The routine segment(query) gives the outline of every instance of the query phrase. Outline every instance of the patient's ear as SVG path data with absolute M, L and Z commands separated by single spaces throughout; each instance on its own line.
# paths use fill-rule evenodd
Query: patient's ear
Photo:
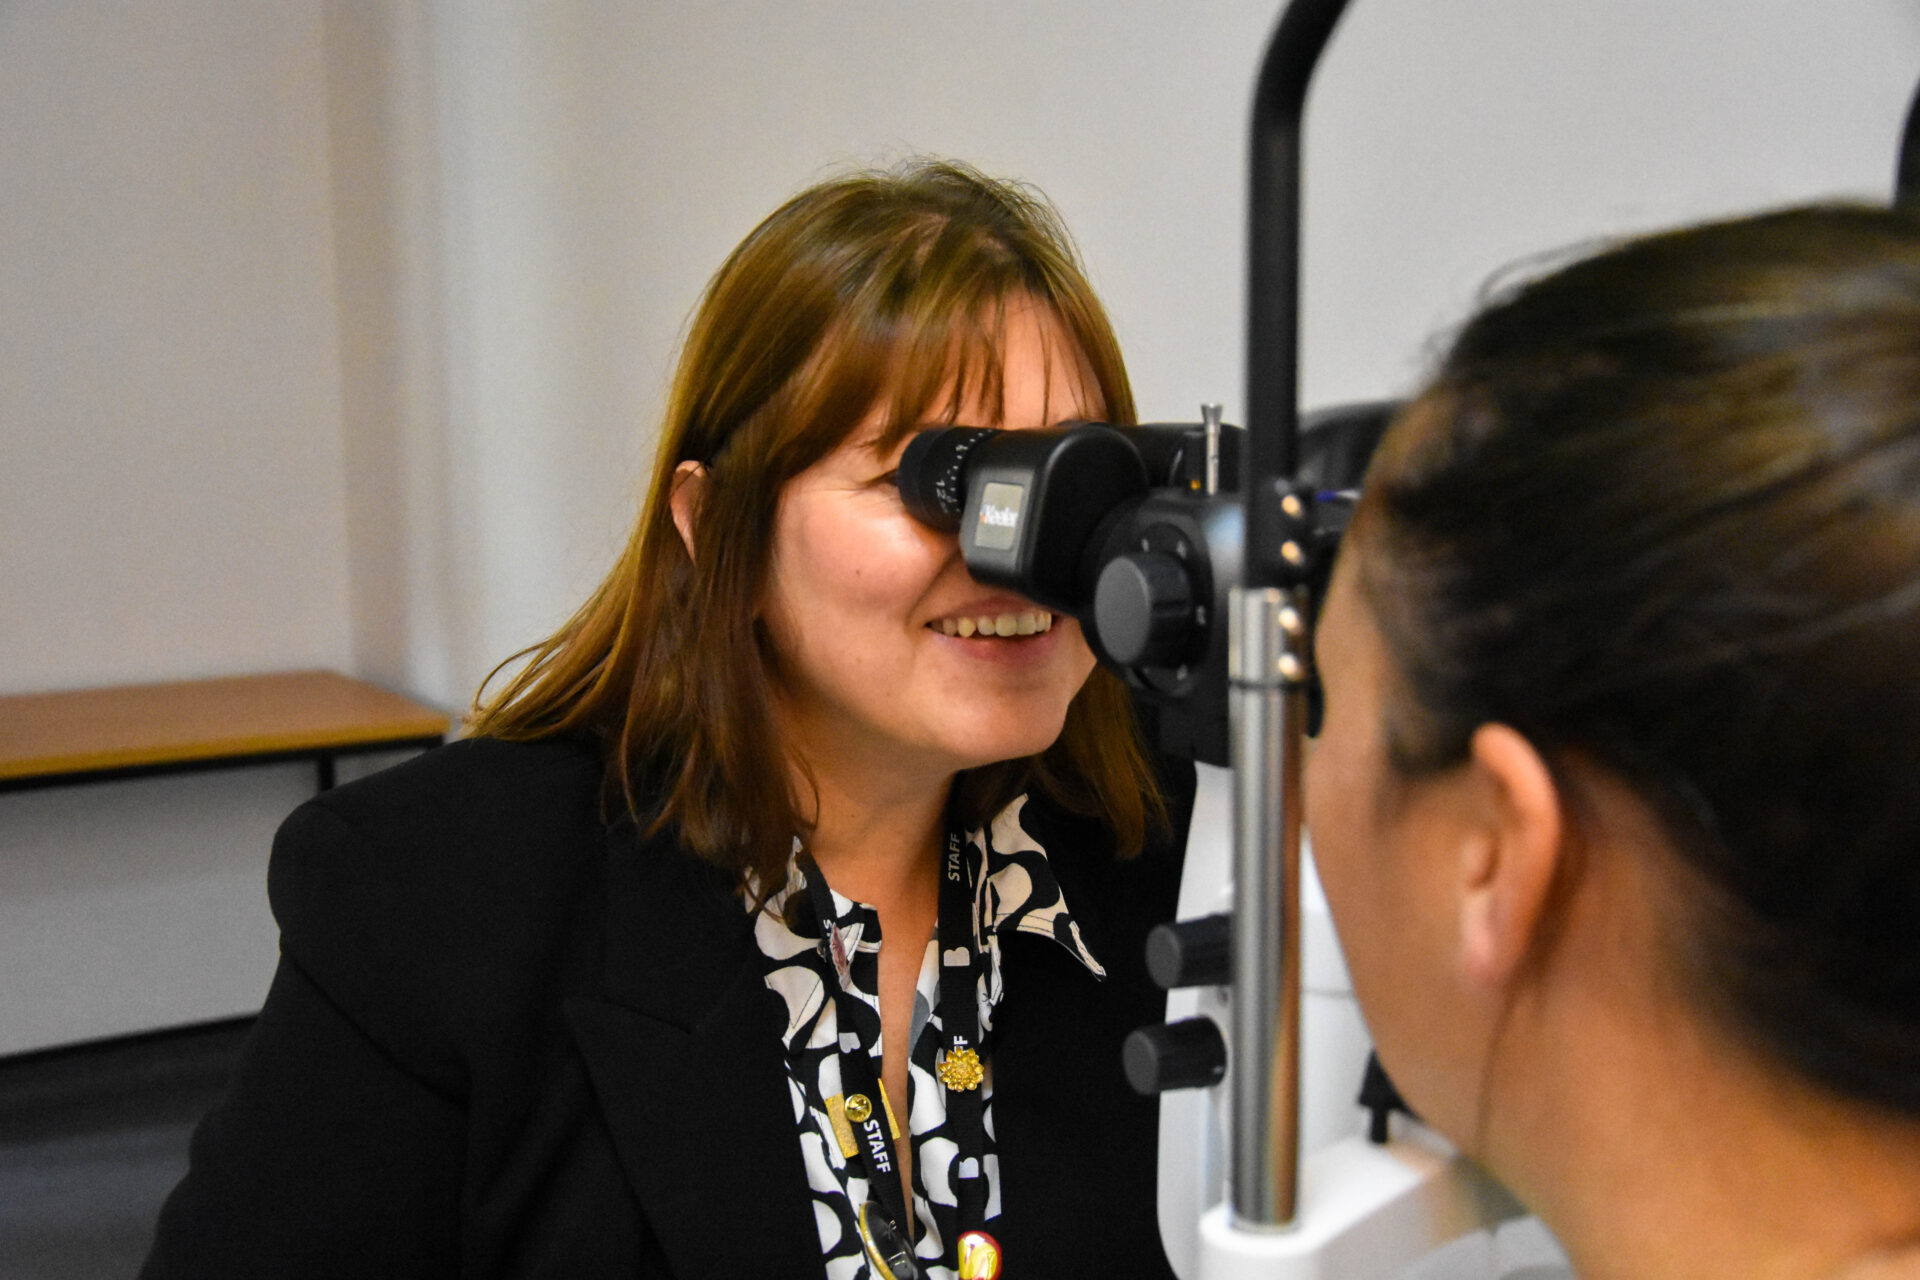
M 686 460 L 677 464 L 670 492 L 669 503 L 673 520 L 690 559 L 694 556 L 694 543 L 693 532 L 698 511 L 706 493 L 707 473 L 705 466 L 697 461 Z
M 1467 977 L 1489 987 L 1505 986 L 1520 972 L 1538 935 L 1548 926 L 1549 899 L 1565 851 L 1563 799 L 1550 768 L 1529 740 L 1507 725 L 1487 723 L 1473 733 L 1468 758 L 1475 813 L 1470 836 L 1461 851 L 1460 940 Z

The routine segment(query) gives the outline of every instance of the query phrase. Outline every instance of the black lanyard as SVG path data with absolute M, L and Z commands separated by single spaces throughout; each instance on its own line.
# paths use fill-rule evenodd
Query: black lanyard
M 941 1022 L 948 1044 L 935 1073 L 947 1089 L 947 1115 L 957 1146 L 951 1179 L 957 1198 L 956 1241 L 964 1232 L 983 1228 L 986 1216 L 987 1190 L 982 1092 L 984 1068 L 979 1032 L 978 988 L 986 973 L 970 859 L 965 856 L 965 842 L 957 825 L 950 822 L 942 871 L 937 928 Z M 974 1176 L 962 1177 L 963 1168 Z
M 984 965 L 970 862 L 959 827 L 950 821 L 941 875 L 936 941 L 940 986 L 938 1011 L 947 1042 L 935 1075 L 947 1089 L 947 1124 L 958 1146 L 950 1174 L 958 1203 L 955 1239 L 984 1225 L 987 1194 L 977 991 Z M 854 996 L 847 983 L 851 960 L 839 942 L 831 891 L 811 856 L 802 853 L 800 863 L 820 928 L 822 952 L 835 971 L 834 1000 L 842 1037 L 839 1055 L 843 1105 L 872 1194 L 904 1237 L 911 1241 L 914 1221 L 905 1204 L 888 1114 L 870 1056 L 859 1047 L 847 1048 L 846 1034 L 855 1026 Z M 857 1107 L 848 1103 L 858 1096 L 868 1101 Z M 911 1054 L 911 1043 L 894 1050 Z

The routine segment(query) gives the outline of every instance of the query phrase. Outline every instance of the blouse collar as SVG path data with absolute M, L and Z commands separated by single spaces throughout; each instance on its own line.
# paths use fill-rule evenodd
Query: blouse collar
M 965 843 L 973 874 L 975 919 L 987 958 L 984 998 L 989 1008 L 998 1004 L 1002 990 L 1000 940 L 1018 932 L 1048 939 L 1066 951 L 1096 978 L 1105 979 L 1106 970 L 1087 947 L 1044 850 L 1022 822 L 1029 797 L 1022 795 L 1003 809 L 984 827 L 966 832 Z M 834 891 L 832 897 L 840 946 L 831 958 L 821 945 L 822 930 L 814 912 L 806 907 L 806 880 L 800 857 L 804 844 L 796 837 L 787 863 L 785 883 L 767 898 L 754 923 L 758 948 L 771 960 L 788 963 L 809 950 L 821 956 L 823 969 L 838 968 L 843 984 L 856 967 L 863 942 L 878 935 L 877 912 Z M 786 1033 L 788 1040 L 813 1023 L 827 994 L 821 982 L 808 982 L 805 990 L 786 991 L 791 1019 Z M 751 884 L 743 895 L 749 903 L 757 896 Z M 787 911 L 790 900 L 799 910 Z

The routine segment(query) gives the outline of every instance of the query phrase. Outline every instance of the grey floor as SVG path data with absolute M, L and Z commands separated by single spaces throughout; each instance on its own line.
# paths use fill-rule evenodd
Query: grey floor
M 0 1280 L 124 1280 L 135 1275 L 149 1243 L 160 1204 L 185 1169 L 188 1139 L 197 1120 L 219 1095 L 246 1030 L 245 1020 L 0 1059 Z

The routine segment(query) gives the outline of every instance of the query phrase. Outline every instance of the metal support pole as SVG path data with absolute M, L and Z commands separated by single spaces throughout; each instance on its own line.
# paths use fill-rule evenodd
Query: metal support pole
M 1290 1225 L 1296 1215 L 1299 1156 L 1301 752 L 1306 721 L 1307 629 L 1303 589 L 1236 588 L 1231 594 L 1229 649 L 1231 744 L 1234 777 L 1235 905 L 1232 951 L 1233 1002 L 1230 1044 L 1233 1146 L 1231 1208 L 1235 1226 L 1276 1230 Z

